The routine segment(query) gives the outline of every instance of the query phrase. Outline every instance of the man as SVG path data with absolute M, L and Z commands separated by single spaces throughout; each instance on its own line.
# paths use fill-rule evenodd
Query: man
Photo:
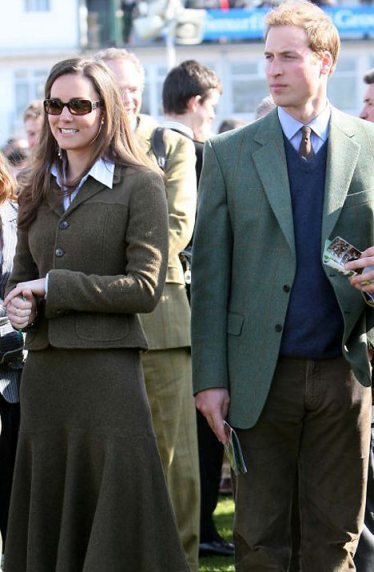
M 364 528 L 360 538 L 354 561 L 358 572 L 372 572 L 374 569 L 374 407 L 372 413 L 371 447 L 368 476 L 366 505 L 365 509 Z M 360 114 L 361 118 L 374 123 L 374 69 L 371 69 L 364 75 L 363 80 L 366 84 L 366 88 L 363 101 L 363 108 Z M 368 262 L 370 263 L 360 267 L 373 266 L 374 259 Z M 361 284 L 362 277 L 358 277 L 358 284 Z
M 339 235 L 361 250 L 374 242 L 372 155 L 374 127 L 331 107 L 326 98 L 328 79 L 336 64 L 340 45 L 337 30 L 327 15 L 315 5 L 302 1 L 283 3 L 266 15 L 265 67 L 269 89 L 277 108 L 247 127 L 221 135 L 206 143 L 193 252 L 192 311 L 193 371 L 196 402 L 221 442 L 227 441 L 222 422 L 226 416 L 238 433 L 249 472 L 236 478 L 235 559 L 238 572 L 288 570 L 290 558 L 290 516 L 295 476 L 298 470 L 301 529 L 301 567 L 304 572 L 343 572 L 354 569 L 353 557 L 362 526 L 370 440 L 371 374 L 367 344 L 374 341 L 374 314 L 344 276 L 321 264 L 325 241 Z
M 221 83 L 214 71 L 207 68 L 195 60 L 187 60 L 172 69 L 165 78 L 162 91 L 163 106 L 165 118 L 164 125 L 190 138 L 194 142 L 196 153 L 196 171 L 198 179 L 201 173 L 203 144 L 211 134 L 212 124 L 215 118 L 215 110 L 222 92 Z
M 29 149 L 31 150 L 37 145 L 42 127 L 45 113 L 44 115 L 43 102 L 40 100 L 34 100 L 27 106 L 24 112 L 23 118 L 25 131 L 26 133 Z
M 181 539 L 191 572 L 198 572 L 199 510 L 200 494 L 196 424 L 194 403 L 192 396 L 192 381 L 190 343 L 190 310 L 185 287 L 184 274 L 178 255 L 187 245 L 192 235 L 195 218 L 196 196 L 195 155 L 193 142 L 165 128 L 163 135 L 166 155 L 165 180 L 169 214 L 169 257 L 166 284 L 160 302 L 151 314 L 142 316 L 142 324 L 148 339 L 149 351 L 142 358 L 146 385 L 158 446 Z M 156 158 L 152 149 L 152 139 L 157 123 L 149 117 L 140 114 L 144 81 L 144 70 L 136 56 L 123 49 L 112 48 L 99 53 L 97 57 L 104 60 L 117 78 L 130 122 L 144 151 L 156 162 Z
M 363 79 L 366 85 L 367 85 L 363 101 L 363 108 L 360 114 L 361 118 L 374 123 L 374 69 L 370 69 L 364 76 Z
M 212 124 L 215 118 L 215 110 L 222 92 L 221 83 L 215 72 L 194 60 L 187 60 L 172 69 L 166 77 L 163 84 L 162 95 L 165 118 L 164 125 L 192 140 L 195 146 L 196 158 L 196 173 L 198 183 L 200 177 L 204 142 L 211 134 Z M 233 544 L 226 541 L 220 536 L 214 523 L 213 514 L 217 505 L 220 485 L 223 456 L 223 446 L 216 438 L 201 413 L 197 411 L 197 418 L 201 495 L 200 524 L 200 555 L 216 555 L 229 556 L 234 553 Z

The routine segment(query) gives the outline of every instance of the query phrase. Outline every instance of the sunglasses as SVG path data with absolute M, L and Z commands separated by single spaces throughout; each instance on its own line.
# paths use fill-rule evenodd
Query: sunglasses
M 102 101 L 91 101 L 86 99 L 76 98 L 72 98 L 69 102 L 64 102 L 57 98 L 52 98 L 50 99 L 45 99 L 43 103 L 45 112 L 50 115 L 60 115 L 62 112 L 64 107 L 66 106 L 72 115 L 85 115 L 91 113 L 93 110 L 102 106 Z

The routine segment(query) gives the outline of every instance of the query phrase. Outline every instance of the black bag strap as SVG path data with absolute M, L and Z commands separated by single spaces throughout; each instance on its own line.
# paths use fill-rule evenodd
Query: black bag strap
M 157 160 L 158 165 L 161 169 L 165 171 L 167 163 L 167 159 L 166 150 L 164 139 L 164 128 L 158 126 L 153 132 L 152 136 L 151 141 L 152 150 Z

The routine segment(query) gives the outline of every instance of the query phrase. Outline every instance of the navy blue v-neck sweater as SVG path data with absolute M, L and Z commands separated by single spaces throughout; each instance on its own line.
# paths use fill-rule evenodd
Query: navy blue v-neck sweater
M 296 274 L 292 289 L 281 342 L 280 355 L 316 359 L 333 358 L 342 354 L 341 345 L 344 324 L 340 309 L 332 287 L 325 274 L 321 259 L 321 235 L 327 152 L 327 141 L 315 155 L 307 161 L 301 157 L 286 138 L 284 138 L 292 205 L 297 263 Z

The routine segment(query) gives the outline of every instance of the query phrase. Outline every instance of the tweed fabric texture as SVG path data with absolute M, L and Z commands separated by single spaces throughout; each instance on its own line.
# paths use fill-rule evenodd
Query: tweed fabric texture
M 63 350 L 50 348 L 36 352 L 30 352 L 25 367 L 21 393 L 22 415 L 11 506 L 5 561 L 5 572 L 121 572 L 125 569 L 141 572 L 187 572 L 187 568 L 176 529 L 151 423 L 138 352 L 125 349 L 102 350 Z

